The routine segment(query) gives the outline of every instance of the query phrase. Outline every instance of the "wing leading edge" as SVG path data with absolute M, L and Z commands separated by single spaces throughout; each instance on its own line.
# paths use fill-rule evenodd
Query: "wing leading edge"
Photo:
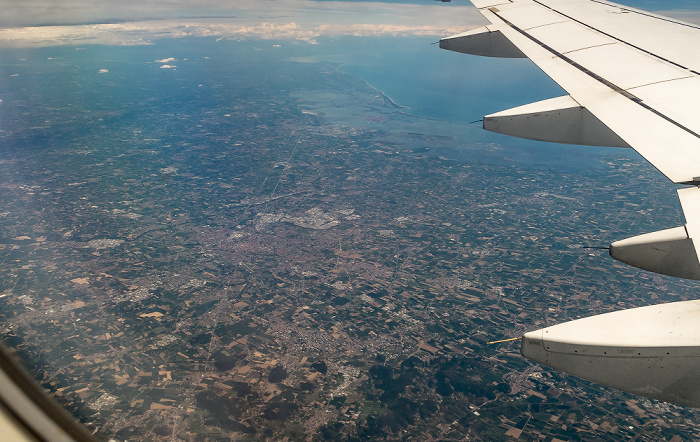
M 646 234 L 613 243 L 610 248 L 610 256 L 637 267 L 672 276 L 700 280 L 700 135 L 700 100 L 688 98 L 700 96 L 700 27 L 635 9 L 600 0 L 470 0 L 490 22 L 488 26 L 442 39 L 441 48 L 469 54 L 497 57 L 528 57 L 570 95 L 514 108 L 484 117 L 484 129 L 529 139 L 574 144 L 631 147 L 673 182 L 689 186 L 678 191 L 686 221 L 684 226 Z M 664 338 L 672 335 L 679 325 L 672 317 L 676 311 L 697 311 L 697 304 L 677 303 L 640 309 L 627 310 L 611 320 L 602 315 L 527 333 L 522 339 L 521 351 L 526 357 L 587 379 L 645 396 L 700 408 L 699 383 L 690 381 L 700 368 L 700 333 L 689 333 L 683 342 Z M 616 325 L 616 318 L 632 325 L 651 315 L 658 319 L 648 328 L 653 331 L 645 342 L 633 339 Z M 616 376 L 624 368 L 631 374 L 637 365 L 646 367 L 643 382 L 633 376 Z M 614 342 L 597 342 L 602 326 L 619 338 Z

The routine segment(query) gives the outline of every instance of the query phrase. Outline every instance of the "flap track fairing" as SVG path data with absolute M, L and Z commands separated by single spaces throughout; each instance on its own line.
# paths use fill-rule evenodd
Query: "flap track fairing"
M 439 43 L 440 48 L 467 54 L 492 57 L 509 58 L 526 58 L 526 56 L 509 40 L 498 30 L 493 26 L 486 26 L 463 33 L 448 37 L 442 38 Z
M 570 144 L 617 147 L 630 147 L 628 144 L 585 108 L 568 95 L 536 102 L 485 116 L 483 120 L 484 129 L 494 132 L 534 140 Z

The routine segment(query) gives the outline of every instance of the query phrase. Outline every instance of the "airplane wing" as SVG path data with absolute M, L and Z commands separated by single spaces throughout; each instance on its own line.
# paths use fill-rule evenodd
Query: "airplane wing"
M 700 27 L 673 19 L 601 0 L 470 0 L 489 22 L 487 26 L 440 40 L 440 48 L 476 55 L 500 57 L 528 57 L 570 95 L 537 102 L 485 116 L 484 129 L 524 138 L 572 144 L 631 147 L 673 182 L 688 186 L 678 191 L 686 221 L 686 225 L 614 242 L 609 249 L 612 257 L 637 267 L 672 276 L 700 280 L 700 97 Z M 678 324 L 677 311 L 699 311 L 697 302 L 653 306 L 655 310 L 629 310 L 623 316 L 568 323 L 528 333 L 522 339 L 522 353 L 527 357 L 588 379 L 634 393 L 700 408 L 700 386 L 689 381 L 700 368 L 700 332 L 691 326 L 682 341 L 671 339 Z M 613 376 L 620 366 L 649 368 L 643 377 Z M 619 327 L 621 317 L 626 325 L 644 321 L 648 333 L 642 341 L 632 334 L 635 327 Z M 614 339 L 605 339 L 598 330 L 609 326 Z M 699 317 L 694 313 L 683 318 Z
M 671 180 L 677 183 L 692 183 L 700 180 L 700 102 L 686 98 L 700 95 L 700 30 L 696 26 L 598 0 L 472 0 L 479 10 L 493 25 L 467 34 L 482 34 L 482 39 L 459 36 L 445 38 L 440 42 L 443 48 L 462 44 L 461 51 L 469 50 L 470 41 L 482 45 L 495 37 L 487 34 L 500 33 L 563 88 L 578 105 L 586 109 L 625 142 L 636 150 Z M 583 132 L 578 140 L 578 144 L 587 144 L 587 135 Z
M 661 231 L 613 243 L 609 252 L 613 257 L 634 266 L 667 275 L 700 280 L 700 224 L 700 219 L 691 217 L 694 211 L 692 201 L 700 201 L 700 111 L 700 97 L 700 43 L 700 27 L 635 9 L 599 0 L 472 0 L 480 12 L 490 21 L 491 25 L 440 40 L 440 48 L 478 55 L 501 57 L 528 57 L 564 89 L 569 95 L 526 105 L 484 117 L 484 128 L 495 132 L 537 140 L 588 145 L 632 147 L 673 182 L 694 186 L 679 191 L 687 224 L 679 228 Z

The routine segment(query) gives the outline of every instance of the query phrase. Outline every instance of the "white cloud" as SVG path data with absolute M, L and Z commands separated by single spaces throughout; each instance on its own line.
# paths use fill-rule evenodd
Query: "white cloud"
M 240 0 L 235 3 L 235 9 L 231 9 L 231 3 L 220 3 L 216 0 L 205 0 L 204 6 L 220 14 L 229 13 L 236 17 L 211 19 L 175 19 L 145 20 L 105 24 L 87 24 L 67 26 L 49 26 L 0 28 L 0 46 L 47 46 L 67 44 L 98 44 L 127 45 L 150 44 L 156 39 L 194 36 L 230 39 L 267 39 L 281 40 L 290 39 L 315 43 L 318 37 L 344 35 L 450 35 L 484 23 L 483 19 L 473 7 L 436 4 L 419 5 L 394 3 L 296 0 Z M 179 0 L 171 3 L 182 6 L 191 0 Z M 167 58 L 156 62 L 167 63 L 175 60 Z M 151 1 L 149 5 L 170 3 L 164 0 L 160 3 Z M 10 0 L 0 0 L 0 8 L 2 3 Z M 32 3 L 40 0 L 25 0 Z
M 107 73 L 110 71 L 107 69 L 101 69 L 97 72 L 101 74 L 105 73 Z
M 88 22 L 92 20 L 110 20 L 114 23 L 0 28 L 0 46 L 50 46 L 70 44 L 144 45 L 161 38 L 198 37 L 211 37 L 240 40 L 246 39 L 295 40 L 316 43 L 319 37 L 348 35 L 353 36 L 445 36 L 464 31 L 484 24 L 484 20 L 474 7 L 426 1 L 426 4 L 414 4 L 344 1 L 282 0 L 238 0 L 234 2 L 222 0 L 122 0 L 115 5 L 89 0 L 0 0 L 0 26 L 15 23 L 50 23 Z M 665 15 L 675 16 L 688 21 L 700 22 L 700 11 L 664 11 Z M 173 18 L 184 16 L 195 11 L 203 16 L 229 16 L 215 19 Z M 166 64 L 176 60 L 170 57 L 155 62 Z M 143 20 L 147 17 L 159 20 Z
M 149 19 L 164 19 L 196 15 L 209 17 L 213 16 L 230 17 L 288 17 L 311 16 L 328 13 L 357 14 L 365 14 L 376 17 L 388 14 L 411 16 L 416 9 L 432 8 L 457 12 L 455 5 L 438 5 L 428 1 L 426 5 L 383 3 L 379 1 L 341 1 L 285 0 L 237 0 L 233 2 L 229 0 L 122 0 L 115 2 L 88 0 L 0 0 L 0 26 L 27 26 L 53 24 L 57 25 L 133 21 Z
M 160 69 L 173 69 L 177 67 L 178 66 L 165 64 L 161 66 L 160 65 Z
M 172 58 L 167 58 L 160 60 L 155 60 L 155 62 L 160 63 L 168 63 L 176 60 L 175 59 L 175 58 L 170 57 Z
M 218 20 L 178 21 L 151 21 L 101 25 L 54 26 L 0 29 L 0 46 L 52 46 L 79 43 L 84 44 L 132 45 L 152 44 L 153 40 L 164 38 L 199 37 L 218 37 L 222 39 L 260 39 L 283 40 L 290 39 L 315 43 L 318 37 L 346 35 L 361 36 L 402 35 L 432 35 L 437 36 L 454 34 L 473 27 L 466 24 L 461 26 L 429 25 L 363 24 L 351 24 L 347 25 L 331 23 L 317 24 L 302 24 L 294 22 L 264 22 L 256 24 L 236 24 L 224 23 Z M 170 59 L 155 60 L 160 63 Z

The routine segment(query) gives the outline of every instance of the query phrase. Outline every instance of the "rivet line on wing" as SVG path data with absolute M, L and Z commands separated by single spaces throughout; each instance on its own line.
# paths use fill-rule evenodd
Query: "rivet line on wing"
M 560 15 L 579 24 L 617 41 L 634 48 L 638 50 L 668 63 L 696 74 L 698 73 L 689 68 L 682 65 L 659 55 L 646 50 L 629 42 L 603 31 L 566 14 L 543 3 L 537 0 L 533 0 L 533 2 L 550 10 L 555 13 Z M 681 25 L 698 29 L 697 27 L 690 25 L 676 22 L 668 19 L 664 19 L 648 14 L 641 14 L 639 15 L 644 15 L 653 18 Z M 595 0 L 590 0 L 597 3 L 606 4 Z M 640 12 L 624 9 L 627 11 L 636 13 Z
M 668 18 L 651 14 L 645 11 L 621 7 L 620 9 L 625 12 L 633 13 L 644 16 L 656 19 L 662 21 L 664 21 L 691 28 L 700 29 L 700 26 L 695 25 L 688 23 L 686 23 Z M 620 7 L 620 5 L 612 5 L 608 2 L 597 0 L 590 0 L 591 2 L 600 4 L 608 6 L 613 6 Z
M 515 25 L 499 14 L 499 11 L 495 8 L 490 8 L 489 10 L 511 28 L 562 60 L 605 85 L 614 91 L 627 98 L 679 128 L 700 139 L 700 134 L 694 131 L 648 105 L 643 102 L 643 100 L 626 90 L 621 88 L 613 83 L 597 74 L 546 44 Z

